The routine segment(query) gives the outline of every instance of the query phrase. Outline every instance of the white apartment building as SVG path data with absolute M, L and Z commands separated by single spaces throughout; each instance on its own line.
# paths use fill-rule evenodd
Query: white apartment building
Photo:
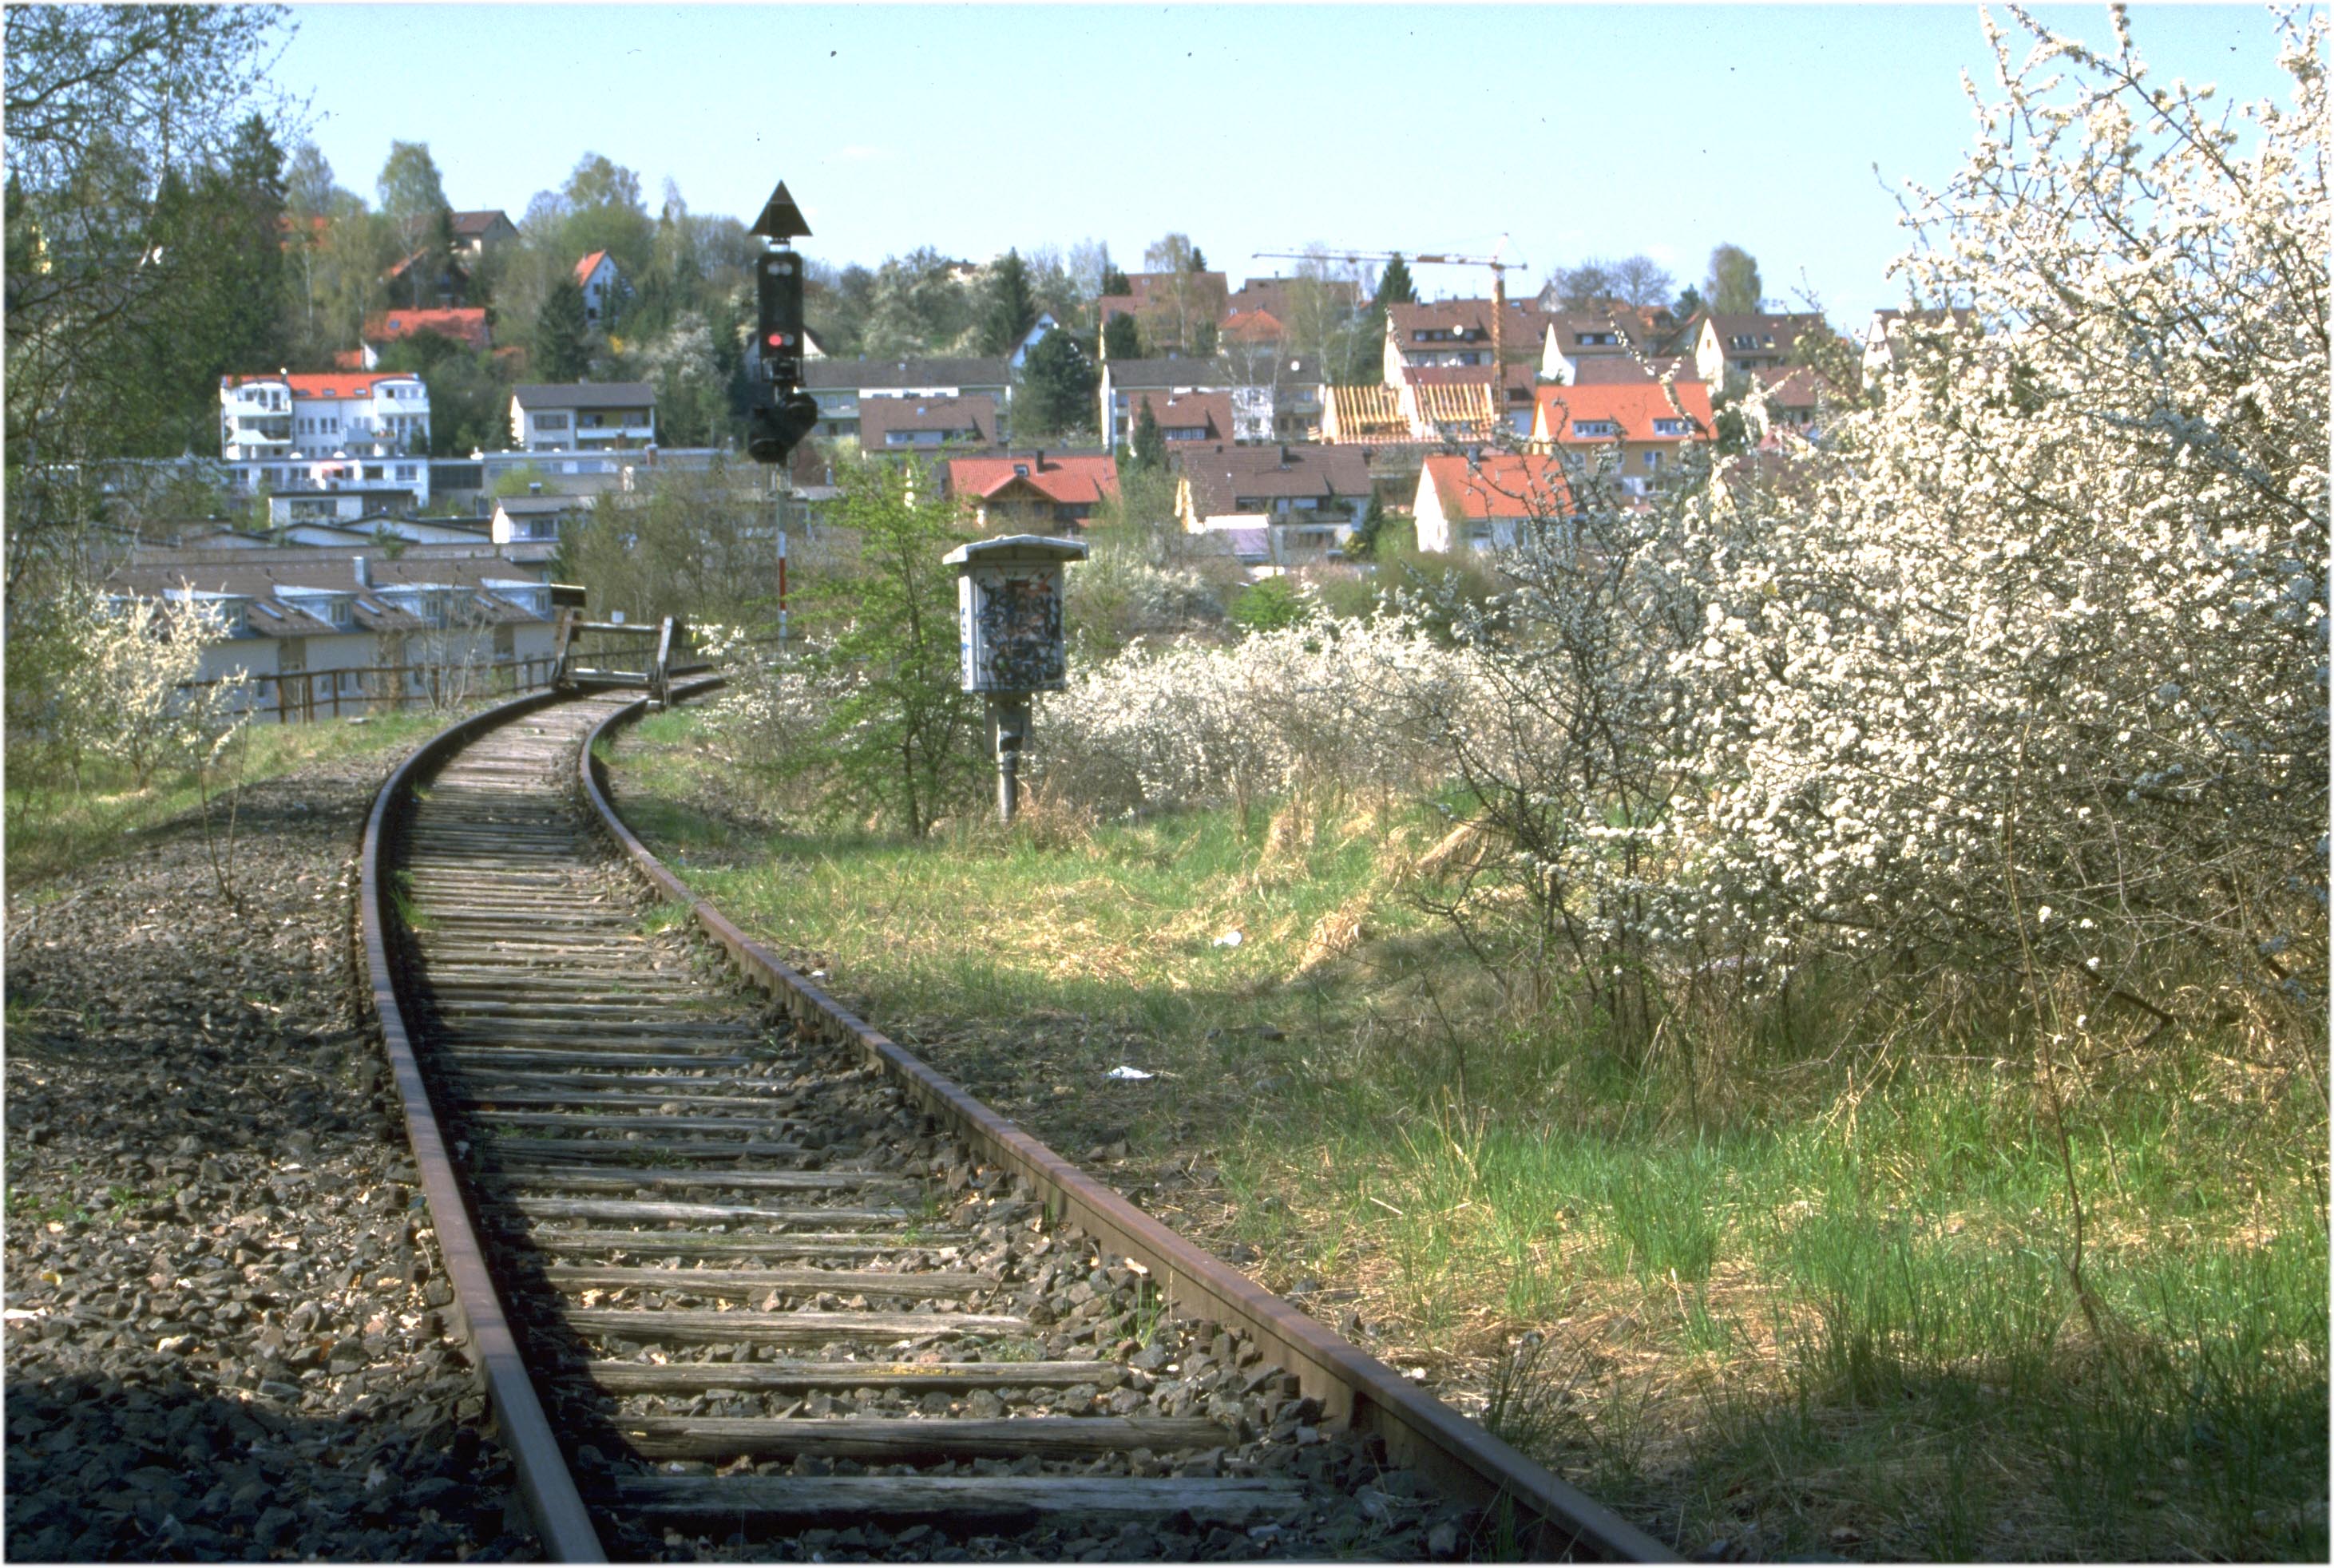
M 644 382 L 523 385 L 515 386 L 508 416 L 514 446 L 526 452 L 590 451 L 648 446 L 655 441 L 653 388 Z
M 221 378 L 222 453 L 239 489 L 251 494 L 264 486 L 275 493 L 337 490 L 344 486 L 391 485 L 410 492 L 419 506 L 429 499 L 429 412 L 428 389 L 418 376 L 406 373 L 348 371 Z

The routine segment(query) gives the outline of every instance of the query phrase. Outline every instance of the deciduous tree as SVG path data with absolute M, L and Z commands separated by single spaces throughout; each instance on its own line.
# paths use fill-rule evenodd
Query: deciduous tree
M 1714 313 L 1750 313 L 1760 311 L 1763 295 L 1757 261 L 1750 253 L 1730 243 L 1714 247 L 1709 260 L 1709 274 L 1702 288 L 1709 310 Z

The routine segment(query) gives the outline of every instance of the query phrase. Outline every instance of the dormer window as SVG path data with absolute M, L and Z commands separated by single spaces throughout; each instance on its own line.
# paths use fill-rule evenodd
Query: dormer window
M 1654 433 L 1657 436 L 1667 437 L 1683 437 L 1690 434 L 1691 425 L 1687 419 L 1673 418 L 1657 418 L 1653 421 Z
M 1572 422 L 1572 434 L 1575 438 L 1599 438 L 1617 436 L 1619 432 L 1616 422 L 1609 419 L 1577 419 Z
M 1751 351 L 1760 346 L 1755 334 L 1736 334 L 1731 338 L 1731 346 L 1737 351 Z

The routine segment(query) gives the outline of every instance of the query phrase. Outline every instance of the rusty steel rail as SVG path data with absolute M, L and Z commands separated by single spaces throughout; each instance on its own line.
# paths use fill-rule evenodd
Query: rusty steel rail
M 383 863 L 406 827 L 415 786 L 477 736 L 559 700 L 555 694 L 540 693 L 506 703 L 449 726 L 410 755 L 383 784 L 368 819 L 362 846 L 359 915 L 366 974 L 458 1320 L 472 1362 L 483 1378 L 499 1438 L 513 1459 L 521 1496 L 535 1522 L 545 1552 L 555 1562 L 603 1563 L 606 1554 L 528 1373 L 460 1183 L 409 1031 L 400 970 L 391 951 L 391 893 Z
M 1164 1289 L 1170 1311 L 1219 1322 L 1248 1332 L 1324 1407 L 1325 1413 L 1382 1438 L 1394 1463 L 1415 1467 L 1472 1506 L 1512 1507 L 1529 1555 L 1640 1562 L 1674 1562 L 1675 1555 L 1654 1538 L 1489 1432 L 1415 1388 L 1390 1368 L 1167 1227 L 884 1036 L 753 939 L 679 880 L 624 824 L 608 798 L 593 753 L 600 741 L 648 710 L 644 700 L 619 710 L 590 733 L 579 753 L 577 786 L 603 828 L 661 894 L 689 908 L 697 925 L 728 953 L 747 978 L 778 1001 L 805 1030 L 855 1043 L 934 1117 L 1046 1195 L 1047 1209 L 1147 1267 Z M 723 683 L 717 677 L 680 687 L 675 698 L 699 695 Z

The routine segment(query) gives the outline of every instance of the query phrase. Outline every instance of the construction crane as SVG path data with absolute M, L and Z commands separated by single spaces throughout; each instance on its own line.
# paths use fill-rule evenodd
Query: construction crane
M 1504 399 L 1503 322 L 1506 300 L 1503 274 L 1510 268 L 1528 265 L 1522 259 L 1502 259 L 1500 253 L 1507 248 L 1508 237 L 1504 236 L 1491 256 L 1473 256 L 1432 253 L 1420 254 L 1311 251 L 1301 253 L 1253 253 L 1257 259 L 1285 259 L 1386 264 L 1399 259 L 1406 265 L 1479 265 L 1490 268 L 1492 274 L 1491 351 L 1492 368 L 1491 399 L 1497 421 Z

